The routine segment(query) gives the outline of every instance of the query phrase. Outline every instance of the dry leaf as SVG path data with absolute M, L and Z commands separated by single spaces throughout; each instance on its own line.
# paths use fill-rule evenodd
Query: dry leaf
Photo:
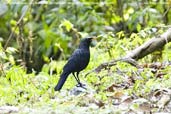
M 151 110 L 151 106 L 149 101 L 143 98 L 139 98 L 139 99 L 134 100 L 131 107 L 130 107 L 133 111 L 138 112 L 150 112 Z
M 166 106 L 164 105 L 168 105 L 167 104 L 170 100 L 170 95 L 169 95 L 165 94 L 167 95 L 162 95 L 161 99 L 158 101 L 157 106 L 161 109 L 162 109 Z

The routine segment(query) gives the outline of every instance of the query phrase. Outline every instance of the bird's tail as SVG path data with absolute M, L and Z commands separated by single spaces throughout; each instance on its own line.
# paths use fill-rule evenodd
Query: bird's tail
M 60 78 L 56 86 L 55 87 L 55 91 L 60 91 L 60 90 L 63 86 L 67 78 L 70 73 L 63 72 L 60 76 Z

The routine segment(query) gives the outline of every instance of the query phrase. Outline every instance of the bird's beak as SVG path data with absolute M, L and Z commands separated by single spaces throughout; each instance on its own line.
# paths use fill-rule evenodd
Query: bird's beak
M 91 40 L 91 45 L 90 43 L 91 47 L 94 47 L 95 46 L 97 41 L 96 42 L 96 37 L 94 36 L 90 38 Z
M 91 40 L 94 40 L 98 37 L 92 36 L 94 37 L 90 37 Z

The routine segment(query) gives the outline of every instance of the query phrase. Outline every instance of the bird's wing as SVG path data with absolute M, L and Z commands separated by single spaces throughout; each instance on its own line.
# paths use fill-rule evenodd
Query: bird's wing
M 89 61 L 90 55 L 89 51 L 81 49 L 76 49 L 69 59 L 65 66 L 64 67 L 64 71 L 76 72 L 80 71 L 86 67 Z

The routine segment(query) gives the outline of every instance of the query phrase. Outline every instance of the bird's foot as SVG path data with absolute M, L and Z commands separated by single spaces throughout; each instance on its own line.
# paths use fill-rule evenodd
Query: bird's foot
M 84 86 L 86 86 L 86 84 L 80 83 L 79 83 L 75 86 L 80 87 L 86 89 L 88 89 Z
M 78 87 L 82 87 L 87 85 L 79 82 L 76 86 Z

